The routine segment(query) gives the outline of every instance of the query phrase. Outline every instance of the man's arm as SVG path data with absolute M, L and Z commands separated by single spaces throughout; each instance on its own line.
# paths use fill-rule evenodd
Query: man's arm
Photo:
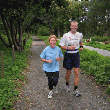
M 78 43 L 81 45 L 79 46 L 83 46 L 83 42 Z
M 61 49 L 66 50 L 67 50 L 67 47 L 65 46 L 61 46 Z
M 80 50 L 83 51 L 83 42 L 78 43 L 80 44 Z
M 75 50 L 76 45 L 74 46 L 67 46 L 69 47 L 65 46 L 61 46 L 61 49 L 65 50 L 69 49 L 67 50 Z

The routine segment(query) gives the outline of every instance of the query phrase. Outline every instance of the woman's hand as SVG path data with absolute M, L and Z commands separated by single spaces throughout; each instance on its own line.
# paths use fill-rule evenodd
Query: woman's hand
M 47 60 L 48 63 L 51 63 L 53 61 L 51 60 Z
M 61 58 L 59 57 L 58 57 L 56 58 L 58 62 Z

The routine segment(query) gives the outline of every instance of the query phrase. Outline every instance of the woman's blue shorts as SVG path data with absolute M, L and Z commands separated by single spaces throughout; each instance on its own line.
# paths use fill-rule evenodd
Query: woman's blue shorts
M 67 70 L 71 70 L 73 67 L 78 68 L 80 68 L 80 57 L 79 52 L 75 53 L 69 53 L 65 52 L 63 63 L 63 67 L 67 69 Z

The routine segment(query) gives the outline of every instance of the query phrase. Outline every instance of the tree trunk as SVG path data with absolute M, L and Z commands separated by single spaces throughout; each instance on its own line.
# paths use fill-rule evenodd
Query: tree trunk
M 15 40 L 18 46 L 19 46 L 19 42 L 17 36 L 18 30 L 16 25 L 15 33 L 14 31 L 15 35 L 14 33 L 15 39 Z
M 19 53 L 21 51 L 22 47 L 22 32 L 21 23 L 19 21 Z
M 0 39 L 4 45 L 8 48 L 8 47 L 12 47 L 6 43 L 0 33 Z
M 59 27 L 58 25 L 58 38 L 60 38 L 60 34 Z
M 10 19 L 10 27 L 11 31 L 10 29 L 12 41 L 14 46 L 14 49 L 17 50 L 18 49 L 17 45 L 15 41 L 14 32 L 14 28 L 12 19 Z
M 2 13 L 1 15 L 2 21 L 4 25 L 8 39 L 10 45 L 12 45 L 12 44 L 9 33 L 8 28 L 6 24 L 4 15 Z

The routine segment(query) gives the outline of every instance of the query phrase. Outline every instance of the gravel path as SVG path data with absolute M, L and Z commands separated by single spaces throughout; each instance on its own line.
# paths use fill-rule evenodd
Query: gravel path
M 97 48 L 94 48 L 89 46 L 83 45 L 83 47 L 90 50 L 93 50 L 98 51 L 96 52 L 104 56 L 110 56 L 110 51 Z
M 108 101 L 108 95 L 104 93 L 102 89 L 100 89 L 100 87 L 95 85 L 93 81 L 84 74 L 80 74 L 80 77 L 79 90 L 82 94 L 82 96 L 78 97 L 74 96 L 73 93 L 73 85 L 74 77 L 73 70 L 70 79 L 70 84 L 71 90 L 68 94 L 64 89 L 65 83 L 65 70 L 62 66 L 63 62 L 63 58 L 59 61 L 60 65 L 60 74 L 58 86 L 58 94 L 54 93 L 52 99 L 48 99 L 47 96 L 49 92 L 48 87 L 48 81 L 46 76 L 43 70 L 42 71 L 43 63 L 42 61 L 41 63 L 40 55 L 43 50 L 46 46 L 46 44 L 42 41 L 33 41 L 32 45 L 31 50 L 33 53 L 34 54 L 29 56 L 29 60 L 31 61 L 31 65 L 29 66 L 29 70 L 27 73 L 27 78 L 29 79 L 28 84 L 24 86 L 23 90 L 21 91 L 22 95 L 20 95 L 20 99 L 18 101 L 14 106 L 15 110 L 110 110 L 110 104 Z M 33 39 L 37 39 L 37 37 L 33 36 L 32 37 Z

